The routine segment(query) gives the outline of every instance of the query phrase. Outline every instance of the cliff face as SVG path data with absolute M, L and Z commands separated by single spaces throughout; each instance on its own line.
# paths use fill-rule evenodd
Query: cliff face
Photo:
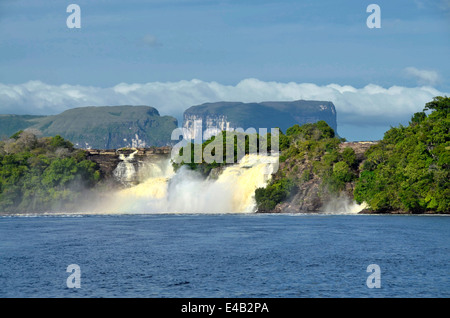
M 288 128 L 296 124 L 302 125 L 306 123 L 313 123 L 322 120 L 326 121 L 331 128 L 337 131 L 336 112 L 333 103 L 326 101 L 313 101 L 300 100 L 289 102 L 272 102 L 252 103 L 228 102 L 208 103 L 191 107 L 184 112 L 183 127 L 189 130 L 185 138 L 193 138 L 199 133 L 205 133 L 204 140 L 223 130 L 241 128 L 245 130 L 249 128 L 255 128 L 258 133 L 258 128 L 264 128 L 268 129 L 278 127 L 284 132 Z

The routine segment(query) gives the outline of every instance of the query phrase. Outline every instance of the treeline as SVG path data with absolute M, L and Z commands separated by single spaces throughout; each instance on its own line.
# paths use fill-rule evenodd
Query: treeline
M 372 210 L 383 212 L 396 211 L 405 211 L 413 213 L 435 212 L 450 213 L 450 98 L 438 96 L 426 104 L 422 112 L 415 113 L 412 117 L 409 125 L 392 128 L 386 132 L 382 141 L 369 149 L 366 153 L 367 159 L 364 163 L 354 192 L 355 198 L 358 202 L 366 201 Z
M 38 212 L 62 209 L 66 210 L 76 206 L 84 190 L 94 187 L 100 179 L 100 173 L 96 164 L 86 159 L 85 151 L 75 149 L 73 144 L 59 136 L 49 137 L 39 137 L 39 131 L 26 130 L 18 132 L 6 140 L 0 141 L 0 212 Z

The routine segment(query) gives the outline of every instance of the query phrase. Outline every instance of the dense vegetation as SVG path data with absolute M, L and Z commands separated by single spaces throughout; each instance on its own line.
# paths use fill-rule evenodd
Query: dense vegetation
M 435 97 L 432 101 L 426 104 L 422 112 L 415 113 L 407 127 L 401 126 L 392 128 L 386 132 L 382 141 L 366 152 L 367 159 L 364 163 L 354 192 L 356 200 L 360 202 L 365 201 L 369 203 L 371 209 L 377 211 L 405 211 L 413 213 L 435 212 L 444 213 L 450 213 L 450 97 Z
M 58 135 L 54 137 L 38 137 L 38 132 L 30 130 L 16 132 L 10 139 L 0 142 L 0 212 L 9 212 L 25 211 L 34 212 L 46 211 L 64 208 L 68 209 L 75 204 L 82 194 L 84 189 L 88 189 L 96 185 L 100 178 L 100 173 L 95 163 L 86 159 L 85 151 L 75 149 L 71 143 Z
M 341 139 L 336 137 L 333 129 L 324 121 L 319 121 L 313 124 L 309 123 L 301 126 L 295 125 L 286 130 L 286 134 L 280 133 L 280 168 L 266 187 L 257 189 L 255 193 L 255 198 L 257 203 L 258 211 L 270 211 L 274 209 L 277 204 L 282 202 L 287 199 L 304 183 L 314 179 L 321 178 L 321 193 L 325 195 L 330 192 L 337 193 L 344 190 L 347 182 L 353 181 L 357 177 L 356 170 L 356 157 L 353 149 L 347 148 L 341 152 L 339 146 Z

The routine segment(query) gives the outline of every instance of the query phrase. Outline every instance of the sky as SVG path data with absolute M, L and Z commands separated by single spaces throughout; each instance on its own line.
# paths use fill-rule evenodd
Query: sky
M 421 110 L 434 96 L 450 94 L 450 0 L 414 0 L 378 1 L 344 0 L 340 1 L 264 0 L 257 1 L 241 0 L 158 0 L 152 1 L 128 0 L 0 0 L 0 114 L 56 114 L 73 107 L 109 105 L 148 105 L 157 108 L 161 115 L 173 115 L 181 122 L 183 111 L 189 107 L 207 102 L 224 101 L 259 102 L 263 101 L 307 99 L 332 101 L 336 106 L 339 135 L 350 140 L 379 140 L 390 126 L 407 125 L 413 113 Z M 66 22 L 70 14 L 66 10 L 71 3 L 80 5 L 81 28 L 68 28 Z M 372 2 L 380 7 L 381 28 L 369 28 L 365 22 L 372 12 L 365 11 Z

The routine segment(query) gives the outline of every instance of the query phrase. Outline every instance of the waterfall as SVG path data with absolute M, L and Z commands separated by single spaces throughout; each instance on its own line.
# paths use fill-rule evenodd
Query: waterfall
M 127 157 L 123 154 L 118 155 L 120 160 L 121 160 L 114 171 L 113 172 L 114 178 L 123 184 L 128 186 L 136 182 L 136 175 L 137 175 L 135 166 L 134 165 L 134 158 L 135 154 L 139 151 L 136 150 Z
M 143 170 L 146 175 L 146 179 L 137 185 L 121 190 L 114 194 L 104 207 L 110 212 L 123 213 L 247 213 L 254 212 L 256 206 L 254 198 L 254 192 L 259 187 L 264 187 L 270 179 L 275 166 L 278 162 L 277 156 L 246 155 L 239 163 L 225 167 L 217 179 L 206 179 L 196 172 L 183 167 L 175 173 L 169 160 L 153 163 L 147 163 Z M 126 180 L 129 176 L 124 168 L 119 169 Z M 129 161 L 129 157 L 122 162 L 125 166 Z M 139 178 L 136 174 L 134 170 L 134 179 Z
M 240 161 L 238 165 L 234 165 L 226 168 L 218 178 L 216 183 L 226 188 L 230 195 L 231 207 L 231 211 L 236 212 L 254 212 L 256 208 L 256 202 L 254 199 L 255 190 L 260 187 L 265 187 L 270 179 L 274 167 L 278 162 L 276 157 L 252 155 L 247 155 Z

